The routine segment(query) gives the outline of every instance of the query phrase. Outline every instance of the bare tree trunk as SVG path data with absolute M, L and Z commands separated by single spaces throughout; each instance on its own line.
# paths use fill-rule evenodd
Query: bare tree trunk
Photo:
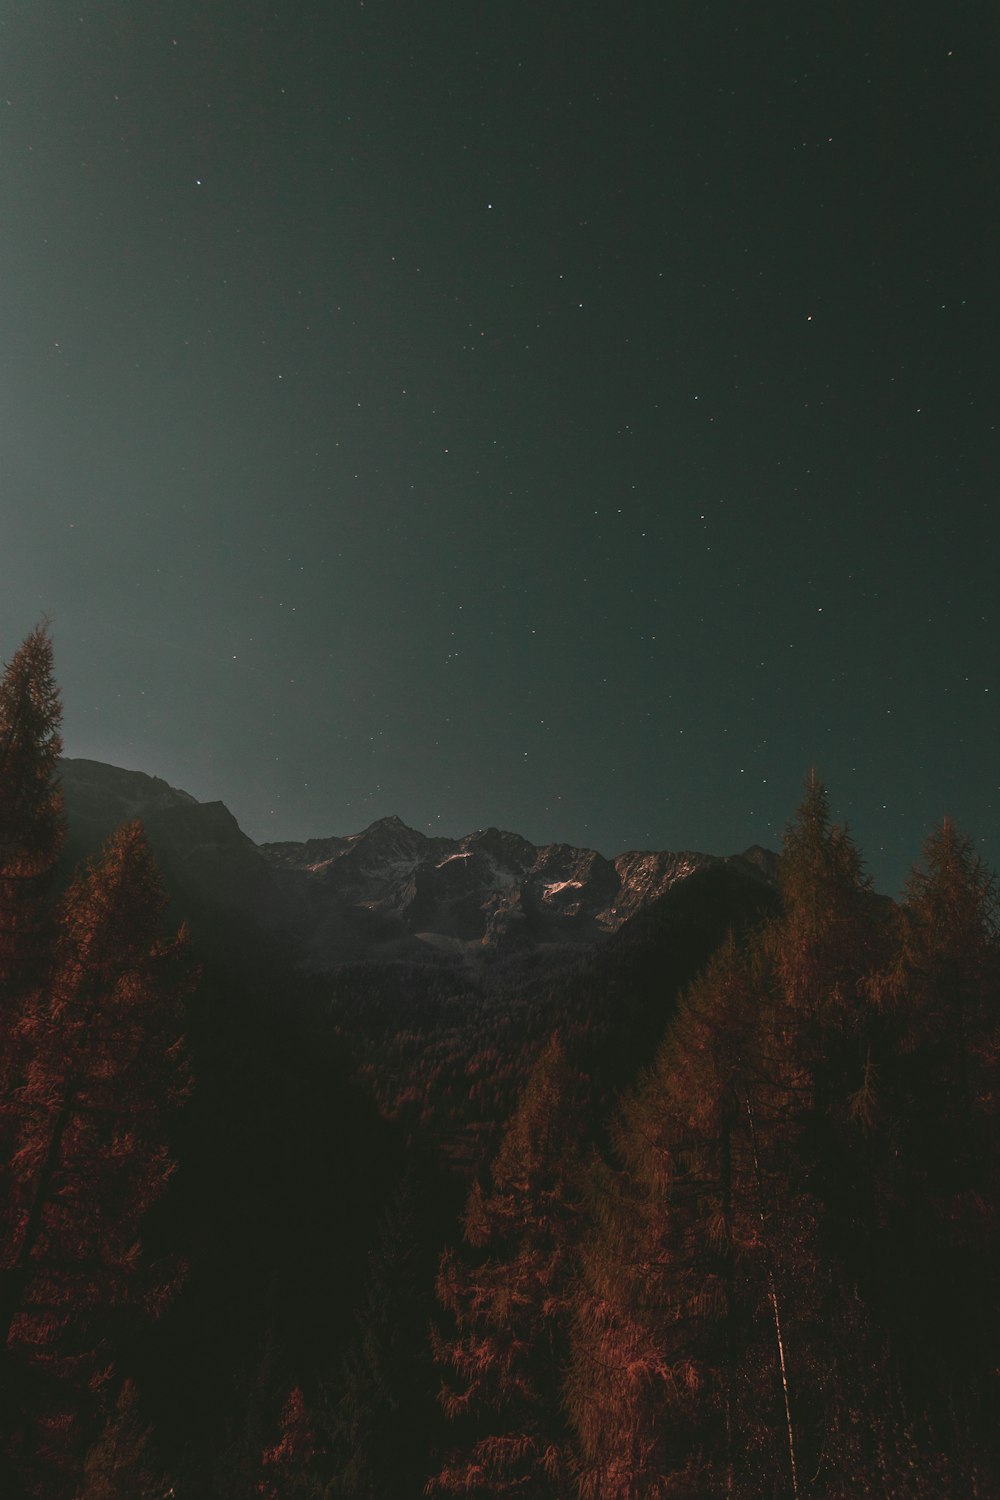
M 744 1098 L 749 1125 L 757 1196 L 758 1213 L 762 1229 L 762 1238 L 769 1297 L 772 1311 L 782 1384 L 786 1422 L 788 1452 L 792 1494 L 795 1500 L 799 1500 L 800 1491 L 798 1483 L 795 1444 L 784 1341 L 782 1333 L 779 1302 L 771 1255 L 768 1244 L 762 1179 L 756 1127 L 748 1093 Z
M 732 1322 L 735 1304 L 734 1282 L 731 1117 L 728 1103 L 722 1119 L 720 1147 L 720 1168 L 722 1211 L 725 1239 L 723 1254 L 723 1279 L 725 1294 L 724 1352 L 726 1372 L 724 1398 L 725 1435 L 726 1445 L 726 1496 L 731 1500 L 735 1493 L 733 1418 L 731 1381 L 734 1361 Z

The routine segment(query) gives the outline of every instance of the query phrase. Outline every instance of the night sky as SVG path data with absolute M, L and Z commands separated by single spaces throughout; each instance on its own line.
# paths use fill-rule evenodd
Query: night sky
M 6 658 L 44 613 L 52 614 L 67 752 L 161 775 L 203 800 L 222 798 L 255 840 L 348 833 L 389 812 L 422 829 L 457 835 L 488 824 L 601 849 L 774 846 L 815 764 L 881 888 L 895 892 L 933 822 L 947 812 L 1000 864 L 997 646 L 1000 26 L 993 3 L 559 3 L 555 0 L 271 0 L 6 0 L 0 6 L 0 653 Z

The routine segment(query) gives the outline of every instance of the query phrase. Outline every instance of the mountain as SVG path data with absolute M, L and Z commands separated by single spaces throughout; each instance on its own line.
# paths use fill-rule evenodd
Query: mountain
M 301 876 L 315 920 L 306 948 L 312 966 L 321 968 L 362 944 L 380 951 L 413 954 L 421 947 L 472 959 L 484 950 L 508 953 L 522 948 L 599 942 L 694 872 L 718 865 L 733 866 L 752 879 L 773 885 L 776 878 L 776 857 L 762 848 L 723 858 L 695 852 L 628 852 L 609 860 L 596 851 L 558 843 L 536 846 L 518 834 L 491 827 L 457 838 L 427 837 L 392 815 L 349 837 L 262 844 L 259 851 L 279 869 Z
M 117 826 L 136 817 L 142 821 L 176 910 L 171 915 L 175 926 L 180 917 L 193 921 L 199 936 L 210 937 L 220 924 L 247 924 L 272 938 L 299 946 L 307 937 L 300 920 L 299 891 L 241 830 L 234 817 L 221 801 L 202 803 L 157 777 L 85 759 L 62 758 L 58 766 L 67 815 L 67 839 L 63 862 L 68 871 L 96 852 Z
M 609 860 L 596 851 L 558 843 L 536 846 L 520 835 L 491 827 L 456 838 L 425 836 L 395 816 L 383 817 L 354 835 L 254 844 L 222 802 L 202 803 L 158 778 L 89 760 L 65 759 L 59 764 L 69 827 L 68 854 L 73 861 L 93 851 L 121 820 L 141 818 L 170 890 L 185 917 L 204 908 L 250 924 L 294 949 L 300 966 L 317 973 L 366 957 L 472 962 L 485 956 L 600 942 L 696 872 L 724 866 L 767 886 L 776 882 L 776 855 L 758 847 L 724 858 L 697 852 L 629 851 Z

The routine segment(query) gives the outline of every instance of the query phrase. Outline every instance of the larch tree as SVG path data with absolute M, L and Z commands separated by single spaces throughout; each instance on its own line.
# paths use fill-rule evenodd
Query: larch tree
M 762 1238 L 766 1244 L 769 1294 L 781 1368 L 790 1488 L 800 1494 L 805 1472 L 822 1472 L 836 1443 L 836 1411 L 841 1401 L 837 1360 L 829 1329 L 853 1294 L 854 1267 L 863 1259 L 876 1228 L 864 1111 L 871 1104 L 873 1029 L 870 979 L 882 958 L 891 929 L 873 895 L 860 852 L 846 829 L 832 822 L 826 789 L 813 773 L 806 782 L 803 800 L 784 836 L 780 867 L 783 912 L 762 931 L 759 945 L 763 969 L 755 1055 L 755 1079 L 743 1098 Z
M 623 1104 L 613 1136 L 615 1165 L 598 1167 L 573 1303 L 572 1348 L 565 1397 L 576 1437 L 578 1489 L 583 1500 L 637 1500 L 734 1495 L 738 1466 L 741 1496 L 767 1492 L 782 1464 L 779 1377 L 769 1294 L 769 1246 L 761 1228 L 745 1099 L 754 1082 L 758 983 L 752 956 L 731 937 L 685 994 L 649 1074 Z
M 57 763 L 61 748 L 61 704 L 54 678 L 52 641 L 46 626 L 40 625 L 27 637 L 0 677 L 0 1039 L 8 1050 L 18 994 L 44 959 L 43 914 L 49 881 L 64 839 L 62 797 L 57 778 Z
M 158 1312 L 169 1292 L 168 1270 L 147 1264 L 140 1240 L 142 1216 L 162 1193 L 174 1170 L 169 1145 L 170 1117 L 190 1089 L 183 1039 L 183 1000 L 193 978 L 185 933 L 164 940 L 158 932 L 165 901 L 152 855 L 139 823 L 122 827 L 69 889 L 58 910 L 56 943 L 48 976 L 27 1001 L 18 1022 L 23 1064 L 19 1085 L 5 1105 L 15 1138 L 0 1237 L 0 1347 L 6 1367 L 5 1387 L 31 1396 L 16 1415 L 12 1447 L 40 1492 L 57 1496 L 61 1482 L 72 1489 L 72 1466 L 100 1417 L 100 1392 L 115 1363 L 117 1338 L 134 1314 Z
M 618 1142 L 621 1166 L 616 1170 L 603 1161 L 593 1160 L 588 1201 L 590 1223 L 580 1248 L 580 1272 L 572 1288 L 570 1341 L 563 1392 L 573 1435 L 574 1481 L 581 1500 L 648 1500 L 669 1494 L 685 1497 L 704 1476 L 691 1438 L 692 1418 L 698 1409 L 699 1373 L 680 1332 L 683 1272 L 682 1229 L 670 1202 L 670 1123 L 663 1113 L 643 1122 L 627 1107 Z M 646 1101 L 655 1109 L 657 1091 L 655 1083 L 633 1103 L 641 1109 Z
M 584 1121 L 580 1079 L 567 1061 L 559 1038 L 554 1036 L 538 1058 L 509 1123 L 492 1166 L 489 1187 L 473 1186 L 465 1213 L 465 1240 L 477 1257 L 446 1252 L 437 1280 L 438 1298 L 452 1318 L 452 1333 L 435 1335 L 435 1356 L 451 1372 L 440 1393 L 446 1415 L 458 1424 L 464 1441 L 427 1485 L 427 1493 L 487 1497 L 514 1492 L 560 1500 L 570 1492 L 566 1426 L 560 1399 L 560 1381 L 565 1349 L 569 1286 L 581 1209 L 577 1184 L 578 1160 Z
M 835 1175 L 859 1078 L 866 1019 L 864 981 L 877 939 L 860 857 L 846 833 L 831 824 L 824 788 L 813 778 L 784 842 L 782 911 L 740 947 L 730 939 L 684 996 L 649 1076 L 622 1110 L 615 1141 L 619 1168 L 598 1196 L 597 1228 L 587 1236 L 575 1309 L 567 1398 L 579 1439 L 581 1495 L 619 1497 L 802 1494 L 804 1461 L 816 1469 L 825 1444 L 832 1378 L 824 1334 L 833 1303 L 827 1241 L 844 1205 Z

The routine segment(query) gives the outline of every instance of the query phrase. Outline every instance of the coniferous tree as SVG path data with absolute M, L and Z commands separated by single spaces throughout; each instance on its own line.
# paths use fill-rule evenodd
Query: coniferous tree
M 32 1486 L 49 1495 L 72 1485 L 73 1463 L 100 1417 L 101 1392 L 116 1357 L 116 1344 L 131 1315 L 157 1312 L 170 1290 L 171 1272 L 145 1264 L 140 1237 L 142 1216 L 163 1191 L 173 1171 L 168 1136 L 170 1114 L 187 1094 L 189 1078 L 182 1040 L 181 1002 L 192 980 L 185 935 L 165 940 L 157 935 L 164 899 L 148 844 L 138 824 L 130 824 L 111 837 L 103 854 L 73 884 L 58 909 L 58 937 L 47 977 L 25 1004 L 18 1026 L 24 1061 L 22 1080 L 5 1106 L 15 1137 L 0 1243 L 0 1348 L 4 1348 L 6 1390 L 36 1391 L 22 1410 L 13 1446 L 24 1455 L 34 1449 Z
M 769 1496 L 777 1487 L 793 1496 L 801 1493 L 803 1464 L 822 1467 L 836 1378 L 827 1334 L 838 1299 L 831 1255 L 844 1222 L 856 1214 L 860 1169 L 840 1156 L 850 1145 L 852 1091 L 857 1089 L 866 1018 L 864 981 L 877 949 L 877 931 L 859 857 L 847 834 L 831 825 L 824 790 L 813 778 L 785 841 L 782 912 L 740 949 L 731 940 L 683 998 L 650 1075 L 623 1110 L 616 1137 L 618 1171 L 610 1173 L 583 1256 L 567 1396 L 580 1444 L 580 1489 L 583 1496 Z
M 768 1445 L 776 1419 L 773 1336 L 768 1333 L 767 1283 L 744 1105 L 756 1017 L 756 976 L 746 955 L 731 938 L 684 997 L 650 1072 L 624 1104 L 613 1137 L 616 1165 L 596 1168 L 590 1230 L 585 1240 L 574 1300 L 572 1347 L 565 1396 L 577 1439 L 579 1492 L 583 1500 L 732 1495 L 737 1445 L 740 1451 L 741 1494 L 755 1494 L 753 1475 L 773 1471 Z M 761 1432 L 761 1401 L 769 1417 Z
M 581 1248 L 581 1273 L 573 1289 L 570 1354 L 565 1382 L 565 1399 L 574 1439 L 574 1477 L 581 1500 L 637 1500 L 675 1493 L 683 1497 L 700 1477 L 692 1463 L 691 1420 L 698 1392 L 696 1368 L 684 1360 L 680 1339 L 669 1338 L 680 1302 L 666 1302 L 671 1272 L 680 1272 L 679 1248 L 673 1233 L 677 1222 L 668 1216 L 665 1181 L 659 1177 L 633 1177 L 627 1146 L 620 1173 L 597 1161 L 593 1162 L 589 1205 L 593 1222 Z M 651 1158 L 659 1153 L 659 1140 L 647 1141 Z M 665 1122 L 657 1120 L 658 1135 Z
M 565 1347 L 569 1288 L 580 1210 L 576 1181 L 583 1120 L 579 1080 L 555 1036 L 538 1059 L 508 1125 L 491 1170 L 489 1188 L 474 1185 L 465 1212 L 465 1238 L 470 1248 L 488 1253 L 476 1261 L 447 1252 L 441 1262 L 437 1285 L 439 1299 L 454 1321 L 454 1334 L 435 1338 L 435 1356 L 453 1372 L 440 1395 L 447 1416 L 461 1426 L 464 1444 L 427 1483 L 427 1492 L 487 1497 L 516 1492 L 559 1500 L 570 1493 L 567 1435 L 558 1392 Z
M 0 1036 L 6 1053 L 11 1045 L 10 1032 L 16 1017 L 16 996 L 44 960 L 43 900 L 63 839 L 62 795 L 57 782 L 57 763 L 61 748 L 61 705 L 54 677 L 51 638 L 45 625 L 35 628 L 14 655 L 0 679 Z M 8 1055 L 3 1061 L 14 1066 Z
M 802 1474 L 838 1464 L 836 1412 L 843 1406 L 842 1377 L 830 1329 L 855 1297 L 854 1277 L 877 1231 L 863 1113 L 859 1105 L 871 1080 L 872 1033 L 871 976 L 881 961 L 889 933 L 864 872 L 862 857 L 846 829 L 832 823 L 826 790 L 813 773 L 807 781 L 803 800 L 784 837 L 780 869 L 783 911 L 761 934 L 759 949 L 764 972 L 755 1046 L 755 1078 L 744 1099 L 775 1339 L 781 1370 L 789 1475 L 793 1493 L 801 1493 Z

